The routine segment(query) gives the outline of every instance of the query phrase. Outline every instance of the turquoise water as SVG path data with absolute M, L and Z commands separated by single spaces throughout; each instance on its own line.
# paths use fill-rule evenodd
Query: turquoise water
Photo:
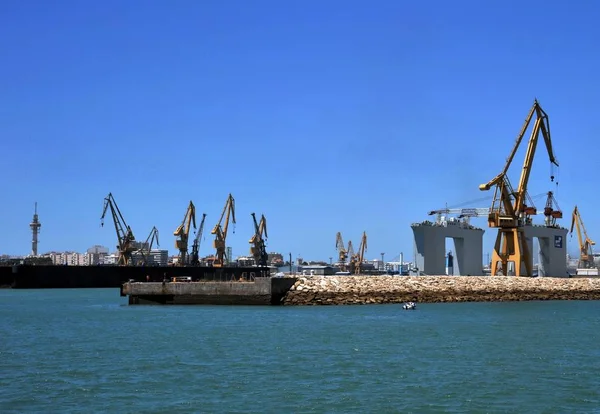
M 599 301 L 436 304 L 419 304 L 417 311 L 402 311 L 399 305 L 382 305 L 327 307 L 127 306 L 117 289 L 76 290 L 0 290 L 0 412 L 183 412 L 326 413 L 461 412 L 542 412 L 555 413 L 600 412 L 600 305 Z

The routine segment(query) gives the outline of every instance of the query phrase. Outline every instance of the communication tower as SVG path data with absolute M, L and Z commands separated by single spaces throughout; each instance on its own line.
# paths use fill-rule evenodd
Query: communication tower
M 37 208 L 37 202 L 35 202 L 35 206 L 34 211 L 33 220 L 30 224 L 30 227 L 32 231 L 32 250 L 31 255 L 33 256 L 37 256 L 38 254 L 38 237 L 39 229 L 41 228 L 41 224 L 38 219 Z

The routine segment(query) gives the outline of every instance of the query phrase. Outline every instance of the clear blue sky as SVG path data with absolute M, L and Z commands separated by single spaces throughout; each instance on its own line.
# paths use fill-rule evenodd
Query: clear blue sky
M 181 221 L 190 198 L 208 216 L 201 254 L 212 253 L 210 230 L 217 221 L 229 192 L 236 198 L 238 224 L 228 240 L 236 255 L 247 253 L 252 232 L 251 211 L 267 215 L 269 231 L 268 249 L 316 260 L 335 256 L 335 232 L 357 245 L 363 229 L 369 234 L 369 260 L 384 252 L 389 260 L 403 250 L 406 259 L 412 258 L 411 223 L 428 218 L 427 211 L 485 197 L 477 188 L 500 171 L 535 96 L 550 116 L 555 151 L 561 165 L 558 189 L 549 182 L 550 167 L 544 146 L 539 145 L 530 186 L 531 195 L 554 189 L 568 227 L 573 206 L 578 203 L 590 236 L 600 241 L 596 194 L 600 65 L 598 55 L 600 5 L 594 1 L 439 1 L 427 2 L 331 0 L 107 1 L 101 2 L 8 0 L 0 4 L 0 137 L 2 144 L 1 179 L 0 254 L 28 254 L 31 248 L 29 224 L 37 200 L 41 220 L 40 251 L 84 250 L 97 243 L 115 248 L 116 238 L 112 226 L 99 227 L 103 198 L 111 191 L 137 238 L 144 240 L 154 225 L 159 229 L 161 246 L 175 253 L 173 232 Z M 521 150 L 509 177 L 516 183 L 523 158 Z M 486 229 L 485 250 L 490 251 L 495 231 Z M 568 250 L 577 251 L 573 237 Z M 484 218 L 474 222 L 486 227 Z

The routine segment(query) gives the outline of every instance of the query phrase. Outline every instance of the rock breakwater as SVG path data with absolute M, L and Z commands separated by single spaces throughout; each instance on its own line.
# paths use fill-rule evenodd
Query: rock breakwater
M 408 301 L 425 302 L 467 302 L 545 300 L 600 300 L 600 278 L 545 278 L 465 276 L 421 276 L 415 277 L 381 276 L 305 276 L 299 278 L 282 300 L 283 305 L 331 305 L 354 304 L 399 303 Z

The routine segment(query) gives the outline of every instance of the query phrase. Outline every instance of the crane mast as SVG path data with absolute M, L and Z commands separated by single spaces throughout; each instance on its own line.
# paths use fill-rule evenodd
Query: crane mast
M 104 226 L 104 220 L 107 210 L 110 209 L 113 220 L 118 241 L 117 249 L 119 254 L 118 265 L 130 265 L 132 261 L 131 260 L 132 254 L 136 249 L 134 246 L 135 238 L 131 228 L 126 224 L 125 220 L 118 207 L 111 192 L 105 197 L 103 211 L 101 218 L 101 225 Z
M 224 208 L 219 221 L 215 226 L 211 232 L 211 234 L 215 235 L 215 239 L 212 246 L 216 249 L 216 257 L 213 266 L 218 267 L 224 267 L 226 257 L 225 253 L 226 245 L 226 240 L 230 218 L 233 224 L 235 224 L 235 201 L 232 195 L 229 194 Z M 223 226 L 221 225 L 225 217 L 225 222 Z
M 148 265 L 148 258 L 153 246 L 154 242 L 156 241 L 157 246 L 160 246 L 158 236 L 158 229 L 154 226 L 141 249 L 138 250 L 142 256 L 142 265 Z
M 519 134 L 502 172 L 487 183 L 479 186 L 479 190 L 486 191 L 495 186 L 494 196 L 488 219 L 488 225 L 492 228 L 499 228 L 492 256 L 492 275 L 496 275 L 500 269 L 503 275 L 508 275 L 508 263 L 513 261 L 515 268 L 515 275 L 522 276 L 522 265 L 527 276 L 532 276 L 532 258 L 527 244 L 523 226 L 531 223 L 531 215 L 538 214 L 528 194 L 528 183 L 540 132 L 543 136 L 551 164 L 558 166 L 558 163 L 554 155 L 551 140 L 548 116 L 542 109 L 537 100 L 535 100 Z M 529 140 L 518 186 L 514 190 L 507 176 L 508 170 L 528 128 L 535 114 L 536 116 L 533 129 Z M 555 177 L 551 175 L 551 182 Z
M 348 257 L 348 251 L 345 246 L 342 237 L 341 232 L 337 232 L 336 239 L 336 249 L 338 252 L 338 261 L 340 265 L 341 270 L 345 272 L 346 265 L 346 261 Z
M 204 212 L 203 214 L 199 228 L 193 241 L 192 248 L 192 252 L 190 256 L 190 264 L 195 265 L 199 265 L 199 251 L 201 239 L 203 232 L 206 215 Z
M 589 238 L 577 206 L 575 206 L 572 215 L 572 220 L 570 232 L 572 236 L 574 227 L 576 227 L 577 233 L 580 252 L 579 267 L 582 268 L 591 268 L 595 267 L 592 248 L 595 242 Z
M 252 244 L 250 251 L 251 254 L 254 258 L 256 266 L 268 266 L 268 255 L 265 244 L 265 239 L 268 238 L 267 229 L 266 219 L 264 215 L 261 215 L 260 223 L 257 223 L 255 213 L 251 213 L 253 220 L 255 231 L 254 235 L 252 237 L 249 241 L 250 244 Z
M 188 259 L 187 255 L 188 253 L 188 243 L 190 228 L 193 223 L 194 230 L 196 228 L 195 207 L 192 201 L 190 201 L 182 222 L 174 232 L 174 236 L 178 238 L 175 242 L 175 246 L 179 251 L 179 257 L 178 264 L 183 266 L 187 263 Z

